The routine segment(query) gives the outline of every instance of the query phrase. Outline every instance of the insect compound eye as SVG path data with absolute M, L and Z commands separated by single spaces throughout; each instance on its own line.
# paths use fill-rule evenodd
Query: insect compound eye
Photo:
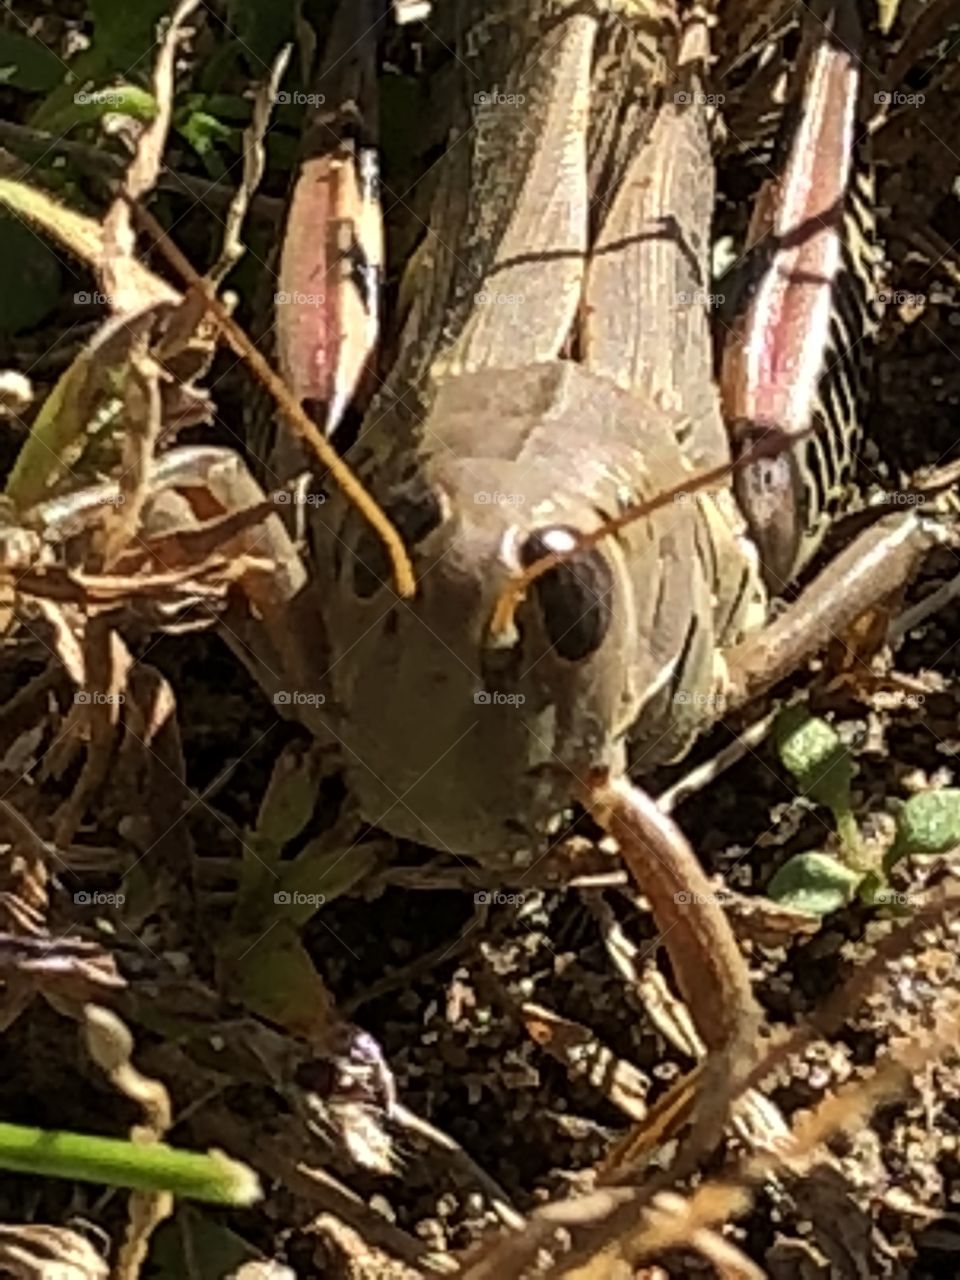
M 442 523 L 444 514 L 439 498 L 431 489 L 421 489 L 415 493 L 398 495 L 385 508 L 386 514 L 396 528 L 406 546 L 411 547 L 422 541 Z M 360 599 L 369 599 L 383 586 L 391 583 L 393 571 L 392 562 L 380 536 L 366 524 L 356 543 L 353 564 L 353 589 Z
M 582 661 L 598 650 L 607 635 L 611 621 L 613 577 L 608 561 L 597 549 L 592 547 L 574 553 L 566 560 L 550 569 L 534 581 L 533 590 L 550 644 L 559 656 L 571 662 Z M 526 569 L 551 553 L 564 552 L 577 545 L 577 533 L 566 526 L 553 526 L 528 535 L 520 549 L 520 562 Z

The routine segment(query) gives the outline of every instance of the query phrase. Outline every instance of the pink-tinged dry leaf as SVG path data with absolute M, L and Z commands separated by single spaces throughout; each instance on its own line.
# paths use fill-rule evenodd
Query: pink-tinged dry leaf
M 68 936 L 54 937 L 46 933 L 22 936 L 0 932 L 0 980 L 3 986 L 0 1001 L 0 1030 L 9 1027 L 38 994 L 46 999 L 51 1006 L 66 1016 L 76 1017 L 87 1002 L 93 999 L 104 999 L 126 986 L 111 954 L 94 942 Z
M 0 973 L 6 976 L 13 972 L 29 975 L 40 988 L 45 983 L 83 986 L 115 990 L 125 987 L 126 983 L 119 973 L 112 955 L 95 942 L 75 937 L 22 936 L 0 933 Z
M 339 6 L 325 49 L 325 62 L 314 86 L 322 106 L 313 111 L 305 133 L 304 154 L 290 204 L 281 256 L 275 307 L 278 355 L 282 374 L 298 402 L 307 402 L 316 421 L 330 435 L 359 387 L 379 337 L 379 297 L 384 251 L 377 154 L 372 144 L 377 135 L 376 56 L 377 24 L 373 7 L 367 3 Z
M 842 43 L 821 38 L 810 54 L 804 87 L 802 127 L 782 177 L 766 189 L 751 229 L 751 244 L 772 236 L 772 257 L 755 293 L 742 330 L 725 349 L 722 379 L 726 415 L 729 422 L 777 426 L 793 436 L 807 428 L 828 340 L 834 287 L 841 265 L 843 211 L 851 173 L 859 70 L 855 55 Z
M 281 260 L 276 306 L 276 328 L 281 372 L 297 399 L 318 406 L 322 425 L 328 434 L 334 429 L 369 363 L 378 335 L 377 298 L 383 254 L 382 233 L 376 187 L 374 152 L 343 148 L 336 154 L 310 159 L 302 166 L 293 196 Z

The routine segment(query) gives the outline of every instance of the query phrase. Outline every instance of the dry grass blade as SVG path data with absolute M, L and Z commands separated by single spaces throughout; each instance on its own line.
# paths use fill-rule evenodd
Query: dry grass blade
M 960 1009 L 955 998 L 936 1020 L 936 1031 L 923 1030 L 901 1053 L 899 1059 L 886 1058 L 867 1076 L 826 1097 L 809 1113 L 799 1117 L 788 1137 L 771 1150 L 744 1160 L 734 1174 L 723 1181 L 709 1182 L 685 1199 L 671 1195 L 668 1215 L 658 1211 L 663 1202 L 659 1197 L 638 1222 L 629 1223 L 630 1213 L 621 1210 L 617 1224 L 607 1224 L 606 1231 L 615 1236 L 592 1254 L 607 1266 L 614 1259 L 631 1267 L 680 1244 L 698 1248 L 704 1231 L 711 1231 L 747 1211 L 751 1202 L 750 1189 L 778 1171 L 788 1169 L 802 1176 L 819 1157 L 823 1144 L 841 1132 L 851 1132 L 864 1125 L 877 1107 L 904 1093 L 913 1077 L 942 1057 L 955 1056 L 960 1022 Z M 587 1268 L 575 1274 L 597 1280 L 603 1272 Z M 572 1274 L 562 1267 L 551 1274 L 557 1277 Z
M 110 287 L 105 271 L 108 264 L 107 239 L 103 224 L 75 211 L 39 190 L 8 178 L 0 178 L 0 205 L 57 241 L 94 271 L 107 294 Z M 127 261 L 125 270 L 118 275 L 109 294 L 112 310 L 116 315 L 129 316 L 158 303 L 177 304 L 181 295 L 169 284 L 134 258 Z
M 154 93 L 157 106 L 155 117 L 142 133 L 133 158 L 126 172 L 119 195 L 105 216 L 103 226 L 105 258 L 104 273 L 107 295 L 112 298 L 130 263 L 135 260 L 136 235 L 130 216 L 130 203 L 140 200 L 154 188 L 158 178 L 172 118 L 176 52 L 186 19 L 199 4 L 199 0 L 180 0 L 161 41 L 154 69 Z
M 84 627 L 85 691 L 74 703 L 73 716 L 86 723 L 88 746 L 81 773 L 69 799 L 58 812 L 55 822 L 55 838 L 58 845 L 65 847 L 72 841 L 91 798 L 103 785 L 109 770 L 115 733 L 121 719 L 123 693 L 133 660 L 126 647 L 106 619 L 94 618 Z
M 134 1067 L 131 1060 L 134 1044 L 130 1031 L 113 1012 L 103 1007 L 90 1004 L 84 1009 L 86 1042 L 89 1052 L 117 1090 L 123 1093 L 142 1109 L 145 1123 L 132 1129 L 131 1138 L 143 1142 L 161 1141 L 173 1122 L 169 1093 L 161 1083 L 145 1076 Z M 134 1191 L 130 1193 L 128 1227 L 113 1270 L 116 1280 L 136 1280 L 146 1259 L 153 1231 L 174 1211 L 174 1197 L 167 1191 Z
M 616 1107 L 634 1122 L 641 1122 L 647 1115 L 642 1075 L 630 1062 L 618 1057 L 586 1027 L 540 1006 L 526 1003 L 521 1011 L 527 1032 L 538 1046 L 563 1065 L 573 1079 L 587 1077 L 591 1085 L 596 1088 Z
M 275 59 L 268 78 L 254 93 L 251 122 L 244 132 L 243 147 L 243 172 L 240 185 L 231 199 L 226 218 L 220 255 L 208 274 L 208 278 L 216 289 L 220 286 L 228 273 L 244 254 L 245 248 L 241 240 L 241 230 L 250 204 L 262 180 L 266 162 L 264 141 L 270 122 L 273 103 L 277 100 L 279 86 L 289 61 L 290 46 L 286 46 Z
M 175 83 L 176 54 L 186 20 L 200 0 L 181 0 L 162 38 L 154 69 L 154 94 L 157 105 L 156 116 L 142 134 L 123 181 L 122 188 L 104 218 L 104 272 L 108 296 L 112 297 L 118 282 L 135 259 L 136 235 L 130 214 L 131 203 L 141 199 L 155 187 L 160 172 L 172 118 Z M 125 372 L 123 398 L 127 429 L 123 435 L 120 489 L 122 508 L 106 526 L 104 553 L 107 566 L 111 565 L 136 533 L 148 491 L 150 461 L 162 427 L 162 404 L 158 380 L 161 372 L 150 354 L 147 336 L 142 334 L 138 343 L 132 346 Z
M 243 360 L 274 399 L 290 426 L 325 466 L 348 498 L 364 516 L 381 538 L 392 562 L 397 594 L 403 598 L 410 598 L 415 594 L 416 584 L 411 563 L 401 538 L 383 511 L 371 497 L 290 393 L 287 387 L 224 306 L 167 236 L 163 229 L 145 209 L 137 208 L 137 215 L 147 230 L 156 237 L 158 248 L 187 283 L 196 290 L 234 352 Z
M 0 1224 L 0 1265 L 4 1274 L 14 1280 L 70 1280 L 107 1280 L 110 1266 L 83 1235 L 63 1227 L 35 1224 Z
M 695 1247 L 700 1232 L 713 1230 L 749 1208 L 750 1188 L 781 1167 L 802 1172 L 816 1156 L 820 1145 L 835 1133 L 861 1125 L 877 1106 L 903 1090 L 911 1077 L 929 1063 L 956 1053 L 958 1014 L 955 999 L 931 1035 L 926 1028 L 904 1049 L 881 1064 L 865 1083 L 862 1079 L 827 1097 L 810 1115 L 799 1119 L 788 1145 L 779 1140 L 772 1149 L 744 1161 L 732 1179 L 708 1183 L 682 1202 L 655 1200 L 656 1186 L 633 1188 L 611 1186 L 602 1192 L 560 1201 L 533 1214 L 522 1233 L 500 1237 L 479 1246 L 463 1259 L 465 1280 L 490 1280 L 504 1274 L 519 1274 L 541 1249 L 562 1245 L 557 1230 L 563 1225 L 572 1235 L 560 1262 L 548 1273 L 558 1280 L 599 1257 L 602 1270 L 584 1275 L 614 1275 L 616 1265 L 633 1265 L 681 1243 Z M 960 886 L 947 885 L 925 902 L 915 916 L 881 942 L 871 963 L 863 967 L 808 1023 L 773 1044 L 736 1087 L 741 1091 L 754 1086 L 818 1036 L 831 1037 L 889 971 L 892 960 L 907 953 L 922 933 L 960 909 Z M 630 1173 L 627 1167 L 603 1175 L 613 1181 Z M 669 1213 L 656 1212 L 666 1202 Z

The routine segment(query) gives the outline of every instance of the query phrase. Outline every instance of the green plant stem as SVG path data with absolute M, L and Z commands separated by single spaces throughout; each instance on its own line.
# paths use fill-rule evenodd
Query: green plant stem
M 177 1196 L 222 1204 L 248 1206 L 262 1196 L 255 1171 L 219 1152 L 201 1153 L 177 1149 L 161 1143 L 140 1143 L 92 1135 L 0 1123 L 0 1167 L 22 1173 L 79 1180 L 151 1191 L 168 1191 Z
M 862 837 L 852 809 L 833 808 L 833 815 L 847 864 L 855 870 L 866 873 L 874 869 L 864 852 Z

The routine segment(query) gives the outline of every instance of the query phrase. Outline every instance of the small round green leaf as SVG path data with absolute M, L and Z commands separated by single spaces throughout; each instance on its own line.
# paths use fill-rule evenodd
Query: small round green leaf
M 850 809 L 850 784 L 852 776 L 852 763 L 848 752 L 834 728 L 824 719 L 811 716 L 801 707 L 788 708 L 779 718 L 775 730 L 775 739 L 781 761 L 797 780 L 799 787 L 817 801 L 837 811 L 844 812 Z
M 897 815 L 897 831 L 894 845 L 886 859 L 887 865 L 891 866 L 902 857 L 916 853 L 932 855 L 943 853 L 960 843 L 960 788 L 944 788 L 914 795 L 905 803 Z
M 816 916 L 824 916 L 848 904 L 854 897 L 862 875 L 846 866 L 832 855 L 822 852 L 809 852 L 792 857 L 773 876 L 767 890 L 767 897 L 780 905 Z
M 778 718 L 775 730 L 775 739 L 782 764 L 797 778 L 801 779 L 819 772 L 842 745 L 838 734 L 826 720 L 812 716 L 803 708 L 793 707 L 785 710 Z

